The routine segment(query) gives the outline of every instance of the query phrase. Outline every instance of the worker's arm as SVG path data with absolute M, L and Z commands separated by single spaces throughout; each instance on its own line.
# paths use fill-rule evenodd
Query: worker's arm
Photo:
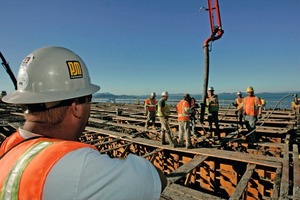
M 162 187 L 161 192 L 163 192 L 163 191 L 166 187 L 168 183 L 166 176 L 165 176 L 161 170 L 156 167 L 155 167 L 159 175 L 161 181 L 161 185 Z

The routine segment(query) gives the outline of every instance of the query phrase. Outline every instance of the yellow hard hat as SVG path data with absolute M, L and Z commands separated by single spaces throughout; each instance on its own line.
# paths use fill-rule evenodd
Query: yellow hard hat
M 250 92 L 254 92 L 254 91 L 253 87 L 249 86 L 246 91 L 247 93 Z

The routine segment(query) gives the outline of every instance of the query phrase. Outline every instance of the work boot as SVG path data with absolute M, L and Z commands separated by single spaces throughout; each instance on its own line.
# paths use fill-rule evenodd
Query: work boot
M 167 134 L 168 139 L 169 143 L 172 147 L 176 147 L 176 146 L 173 139 L 172 139 L 170 131 L 168 131 Z M 177 141 L 176 142 L 177 144 Z

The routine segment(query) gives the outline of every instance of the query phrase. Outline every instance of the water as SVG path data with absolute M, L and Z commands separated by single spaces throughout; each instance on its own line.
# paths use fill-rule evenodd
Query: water
M 278 109 L 290 109 L 291 105 L 292 100 L 293 101 L 294 97 L 292 97 L 293 93 L 259 93 L 254 95 L 265 99 L 266 100 L 266 104 L 265 108 L 268 109 L 274 109 L 276 105 L 277 110 Z M 103 98 L 101 97 L 93 98 L 92 102 L 100 102 L 104 103 L 106 102 L 117 103 L 138 104 L 136 103 L 143 104 L 144 99 L 148 98 L 148 95 L 132 96 L 124 97 L 123 95 L 120 99 L 119 97 L 114 95 L 113 97 L 106 96 Z M 235 93 L 220 93 L 219 95 L 218 93 L 220 107 L 226 108 L 232 104 L 232 102 L 234 102 L 236 97 L 237 97 Z M 170 94 L 168 101 L 169 105 L 175 105 L 182 99 L 183 95 L 184 94 L 173 94 L 175 95 Z M 203 95 L 191 95 L 191 96 L 195 97 L 198 103 L 200 103 L 202 98 L 200 97 Z M 158 99 L 161 97 L 157 97 Z M 242 95 L 245 96 L 245 94 Z

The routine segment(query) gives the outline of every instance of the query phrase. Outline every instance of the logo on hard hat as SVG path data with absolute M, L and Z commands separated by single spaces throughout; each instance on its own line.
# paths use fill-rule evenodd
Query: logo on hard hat
M 67 63 L 69 71 L 70 77 L 71 79 L 82 78 L 83 76 L 83 74 L 81 66 L 79 62 L 77 61 L 68 61 L 65 63 Z
M 21 66 L 27 67 L 25 66 L 27 66 L 31 63 L 34 58 L 33 54 L 28 55 L 26 58 L 24 58 L 21 64 Z

